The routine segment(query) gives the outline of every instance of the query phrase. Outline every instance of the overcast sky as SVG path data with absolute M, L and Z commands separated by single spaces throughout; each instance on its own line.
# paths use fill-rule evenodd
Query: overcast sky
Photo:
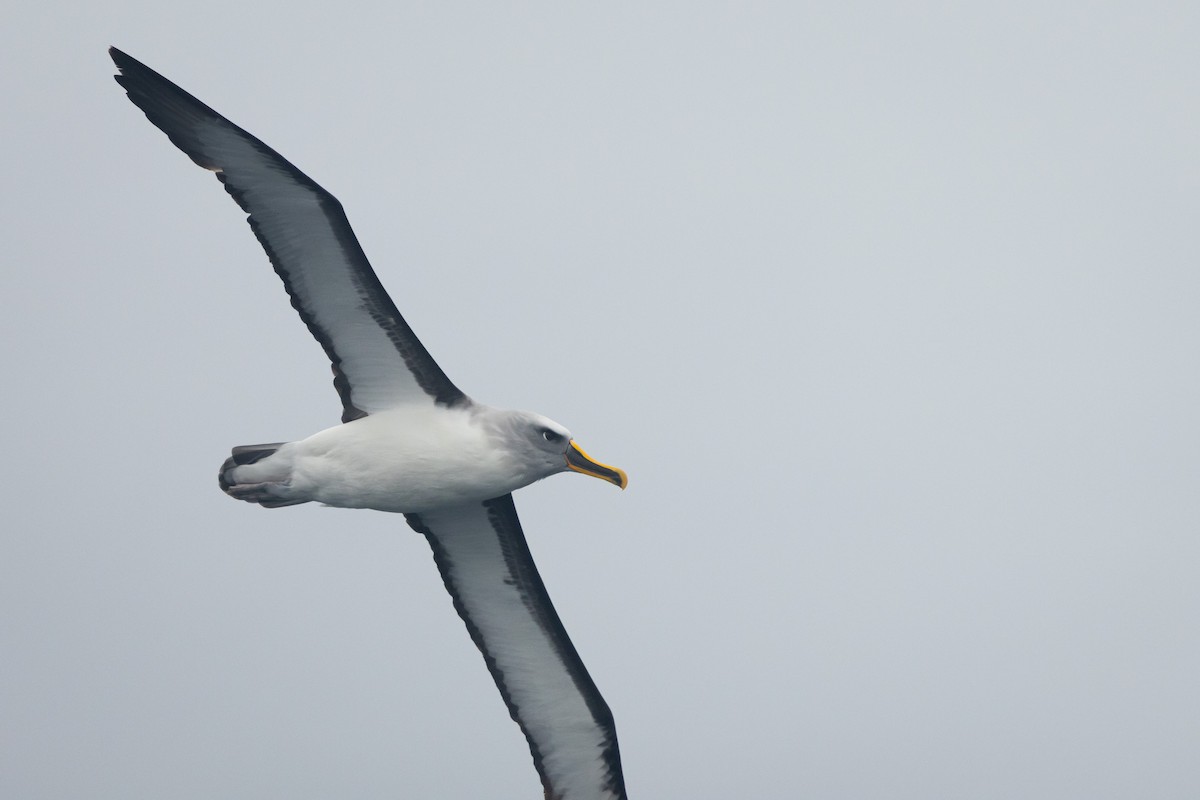
M 384 285 L 447 374 L 481 402 L 540 411 L 568 425 L 592 455 L 629 471 L 628 492 L 566 474 L 516 494 L 531 548 L 565 625 L 615 714 L 632 799 L 771 797 L 840 800 L 1198 798 L 1200 782 L 1200 6 L 1188 2 L 440 4 L 17 3 L 0 26 L 0 198 L 4 448 L 0 542 L 0 795 L 10 799 L 540 798 L 528 750 L 442 588 L 426 544 L 395 515 L 304 506 L 267 511 L 231 501 L 217 489 L 216 470 L 232 445 L 300 438 L 337 422 L 340 409 L 324 356 L 298 320 L 236 205 L 125 99 L 104 49 L 117 44 L 266 141 L 340 198 Z

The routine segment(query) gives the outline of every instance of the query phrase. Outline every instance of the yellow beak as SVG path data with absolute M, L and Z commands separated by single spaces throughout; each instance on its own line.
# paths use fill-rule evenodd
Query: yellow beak
M 612 483 L 623 489 L 627 488 L 628 480 L 627 475 L 623 470 L 600 463 L 591 458 L 576 442 L 572 440 L 565 455 L 565 459 L 569 469 L 587 475 L 599 478 Z

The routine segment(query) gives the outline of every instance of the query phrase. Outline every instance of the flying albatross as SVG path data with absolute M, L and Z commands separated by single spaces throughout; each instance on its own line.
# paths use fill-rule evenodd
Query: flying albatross
M 626 796 L 613 717 L 558 618 L 532 559 L 510 492 L 568 469 L 626 487 L 626 473 L 591 459 L 562 425 L 534 413 L 498 410 L 473 401 L 451 382 L 401 316 L 368 262 L 337 199 L 261 141 L 127 54 L 111 47 L 110 53 L 121 74 L 114 76 L 136 106 L 198 165 L 212 171 L 243 210 L 300 316 L 332 362 L 335 386 L 343 405 L 342 423 L 300 441 L 235 447 L 219 472 L 219 486 L 232 497 L 271 508 L 315 501 L 326 505 L 404 513 L 410 526 L 428 539 L 439 571 L 512 716 L 525 735 L 548 800 L 623 800 Z

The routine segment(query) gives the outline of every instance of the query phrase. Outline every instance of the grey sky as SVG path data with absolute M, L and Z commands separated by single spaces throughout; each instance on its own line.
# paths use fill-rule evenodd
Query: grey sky
M 377 4 L 364 8 L 219 2 L 186 9 L 120 1 L 13 8 L 0 29 L 4 258 L 0 339 L 8 376 L 0 565 L 0 796 L 18 798 L 529 798 L 541 795 L 526 747 L 443 591 L 424 541 L 392 515 L 303 507 L 265 511 L 230 501 L 216 487 L 216 469 L 232 445 L 301 437 L 337 421 L 340 408 L 323 354 L 301 325 L 235 204 L 123 98 L 104 48 L 117 44 L 265 140 L 341 199 L 371 260 L 402 311 L 454 382 L 485 403 L 538 410 L 570 426 L 591 453 L 630 472 L 629 491 L 562 475 L 516 495 L 531 547 L 560 615 L 616 716 L 631 798 L 1193 798 L 1200 795 L 1200 369 L 1200 13 L 1192 3 L 793 4 Z

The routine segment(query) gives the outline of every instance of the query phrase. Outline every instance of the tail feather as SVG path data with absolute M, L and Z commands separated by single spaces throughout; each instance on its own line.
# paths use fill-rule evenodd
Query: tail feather
M 218 475 L 219 486 L 226 493 L 236 499 L 259 504 L 267 508 L 275 508 L 308 502 L 307 498 L 288 497 L 291 469 L 290 458 L 281 460 L 277 465 L 266 463 L 253 470 L 241 470 L 273 457 L 287 442 L 239 446 L 232 448 L 231 456 L 223 463 Z
M 278 442 L 276 443 L 236 446 L 232 448 L 232 455 L 230 459 L 234 464 L 241 466 L 255 463 L 273 454 L 287 442 Z

